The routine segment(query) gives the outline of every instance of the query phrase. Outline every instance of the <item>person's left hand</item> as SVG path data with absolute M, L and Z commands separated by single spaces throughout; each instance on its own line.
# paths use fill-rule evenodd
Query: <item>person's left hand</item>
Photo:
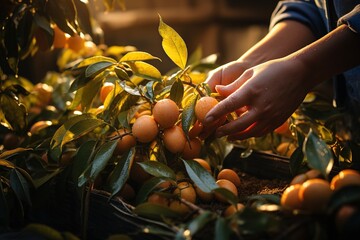
M 219 127 L 216 131 L 216 136 L 220 137 L 228 135 L 229 140 L 244 139 L 251 137 L 259 137 L 273 130 L 286 121 L 301 103 L 311 87 L 311 83 L 312 71 L 295 58 L 293 59 L 287 59 L 283 58 L 266 62 L 247 70 L 238 78 L 232 83 L 226 86 L 219 85 L 215 87 L 218 93 L 225 98 L 216 105 L 207 115 L 204 124 L 209 125 L 213 124 L 216 120 L 221 118 L 232 112 L 243 112 L 237 119 Z

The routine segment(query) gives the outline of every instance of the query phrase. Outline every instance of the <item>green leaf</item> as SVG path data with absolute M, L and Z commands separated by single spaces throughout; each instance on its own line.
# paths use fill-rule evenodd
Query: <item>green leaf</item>
M 16 168 L 15 168 L 11 170 L 10 175 L 10 183 L 11 187 L 18 198 L 22 201 L 26 203 L 30 206 L 31 206 L 31 199 L 29 185 L 26 179 Z
M 106 124 L 103 120 L 94 118 L 89 118 L 91 119 L 87 119 L 81 120 L 70 127 L 63 137 L 61 144 L 62 146 L 69 142 L 70 142 L 83 136 L 100 126 Z
M 182 122 L 182 128 L 186 134 L 187 132 L 188 134 L 191 125 L 192 125 L 196 118 L 195 117 L 195 110 L 194 112 L 195 105 L 199 95 L 195 94 L 194 95 L 190 97 L 189 101 L 186 102 L 188 103 L 184 106 L 183 111 L 181 116 Z
M 90 65 L 100 62 L 108 62 L 113 64 L 117 64 L 117 61 L 112 58 L 103 56 L 94 56 L 87 58 L 83 60 L 73 67 L 72 70 L 74 71 L 78 69 L 83 69 L 81 68 L 88 67 Z
M 0 109 L 3 113 L 7 122 L 8 122 L 14 131 L 19 132 L 24 130 L 27 124 L 27 118 L 26 113 L 27 115 L 26 109 L 24 105 L 18 103 L 14 98 L 4 94 L 0 94 Z
M 111 66 L 114 66 L 114 63 L 107 61 L 99 61 L 101 62 L 97 62 L 88 66 L 85 71 L 85 77 L 88 78 L 92 78 L 99 74 L 99 73 L 103 71 Z
M 185 69 L 187 61 L 188 55 L 186 44 L 179 34 L 172 28 L 165 23 L 163 21 L 160 15 L 159 16 L 160 20 L 159 27 L 159 32 L 163 40 L 162 41 L 162 46 L 164 50 L 167 55 L 176 65 L 182 69 Z
M 188 229 L 192 235 L 193 236 L 202 229 L 210 222 L 214 220 L 216 217 L 216 216 L 213 212 L 209 211 L 205 211 L 193 219 L 191 221 L 188 226 Z
M 78 115 L 68 119 L 62 126 L 58 128 L 56 132 L 54 134 L 50 142 L 50 151 L 49 155 L 53 160 L 59 159 L 59 158 L 62 152 L 62 144 L 63 140 L 66 135 L 66 134 L 71 127 L 80 121 L 88 119 L 94 119 L 94 116 L 90 114 L 81 114 L 83 115 Z
M 218 194 L 222 196 L 225 199 L 231 204 L 236 205 L 239 201 L 239 200 L 236 195 L 227 189 L 225 188 L 219 187 L 215 189 L 213 189 L 213 192 Z
M 160 58 L 154 56 L 146 52 L 138 51 L 132 51 L 134 52 L 130 52 L 124 55 L 119 61 L 120 62 L 138 61 L 154 60 L 154 59 L 162 61 L 160 59 Z
M 327 144 L 323 141 L 315 134 L 314 134 L 312 130 L 311 129 L 305 139 L 303 146 L 303 151 L 310 167 L 319 170 L 323 175 L 324 176 L 328 176 L 333 166 L 334 162 L 333 156 L 331 150 Z
M 95 140 L 90 140 L 85 142 L 78 148 L 72 168 L 72 171 L 71 176 L 73 181 L 76 182 L 80 176 L 86 169 L 87 167 L 90 163 L 93 155 L 96 149 L 97 141 Z
M 134 160 L 135 156 L 135 148 L 132 148 L 127 155 L 123 155 L 123 156 L 118 162 L 114 169 L 109 178 L 109 184 L 111 188 L 111 194 L 110 198 L 111 198 L 121 190 L 126 182 L 129 176 L 130 170 Z
M 216 181 L 212 175 L 204 168 L 197 162 L 193 160 L 183 160 L 183 162 L 186 168 L 186 170 L 188 174 L 191 179 L 195 184 L 197 186 L 203 191 L 207 193 L 208 193 L 219 187 L 216 183 Z
M 156 220 L 163 220 L 163 218 L 176 218 L 180 217 L 180 214 L 174 211 L 167 207 L 156 204 L 147 203 L 143 203 L 138 205 L 137 205 L 133 211 L 136 214 L 140 216 Z
M 184 87 L 182 81 L 179 79 L 178 79 L 172 84 L 170 92 L 170 99 L 171 99 L 179 106 L 180 106 L 183 98 L 184 91 Z
M 111 141 L 107 142 L 100 146 L 95 156 L 91 166 L 90 177 L 93 180 L 95 180 L 99 173 L 104 169 L 111 158 L 115 149 L 117 145 L 117 140 L 113 140 L 115 141 Z
M 136 163 L 138 164 L 147 172 L 152 175 L 156 177 L 165 177 L 173 179 L 177 178 L 175 173 L 171 168 L 164 164 L 156 161 L 145 161 L 144 162 L 140 162 Z
M 117 76 L 120 80 L 128 80 L 126 81 L 130 80 L 128 73 L 122 68 L 121 68 L 117 66 L 117 67 L 114 68 L 115 72 Z
M 155 67 L 145 62 L 139 61 L 135 61 L 137 62 L 130 62 L 128 63 L 130 67 L 134 74 L 140 77 L 151 80 L 158 81 L 161 79 L 161 74 L 159 70 Z
M 214 240 L 230 240 L 231 233 L 231 229 L 229 223 L 222 217 L 218 217 L 215 223 L 215 229 Z
M 154 192 L 154 190 L 156 190 L 160 184 L 164 182 L 173 181 L 174 186 L 177 183 L 173 180 L 175 179 L 171 179 L 160 177 L 154 177 L 152 178 L 151 178 L 144 183 L 139 190 L 136 196 L 136 205 L 137 205 L 146 201 L 150 193 Z

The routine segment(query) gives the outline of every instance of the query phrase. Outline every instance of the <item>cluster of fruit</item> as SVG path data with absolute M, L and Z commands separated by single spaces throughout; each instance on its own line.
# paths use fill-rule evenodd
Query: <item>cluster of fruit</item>
M 334 193 L 349 186 L 360 186 L 360 174 L 358 171 L 351 169 L 346 169 L 342 170 L 332 177 L 330 181 L 323 178 L 321 174 L 318 170 L 313 169 L 294 177 L 287 188 L 286 188 L 281 197 L 281 205 L 286 209 L 293 211 L 302 211 L 310 213 L 321 214 L 326 212 L 328 204 Z M 355 207 L 352 207 L 351 213 L 355 213 Z M 340 216 L 337 218 L 344 218 L 344 216 Z M 349 218 L 349 215 L 345 216 Z

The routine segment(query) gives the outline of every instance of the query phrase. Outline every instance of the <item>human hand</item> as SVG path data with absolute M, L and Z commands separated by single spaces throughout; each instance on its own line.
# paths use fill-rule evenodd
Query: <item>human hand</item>
M 209 125 L 213 124 L 216 120 L 232 112 L 236 112 L 240 115 L 238 118 L 218 128 L 215 135 L 219 137 L 228 135 L 228 140 L 243 139 L 251 137 L 259 137 L 275 129 L 291 116 L 291 115 L 301 103 L 310 88 L 311 75 L 307 74 L 308 70 L 296 58 L 292 59 L 287 59 L 283 58 L 266 62 L 247 70 L 238 78 L 230 84 L 225 86 L 221 85 L 215 86 L 216 91 L 225 98 L 221 101 L 207 114 L 204 124 Z
M 215 86 L 218 85 L 227 85 L 231 83 L 239 77 L 249 66 L 250 65 L 242 61 L 232 61 L 217 68 L 209 72 L 208 76 L 205 82 L 209 85 L 212 90 L 215 91 Z

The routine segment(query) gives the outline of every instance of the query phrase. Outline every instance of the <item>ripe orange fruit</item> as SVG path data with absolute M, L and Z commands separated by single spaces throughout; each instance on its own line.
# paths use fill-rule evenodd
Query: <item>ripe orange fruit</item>
M 349 218 L 358 211 L 358 207 L 354 205 L 350 204 L 345 204 L 341 206 L 340 206 L 335 215 L 335 223 L 337 230 L 341 232 L 343 229 Z
M 236 196 L 238 196 L 238 192 L 237 188 L 234 183 L 226 179 L 220 179 L 216 181 L 216 182 L 219 187 L 224 188 L 228 190 L 234 194 Z M 216 199 L 221 202 L 227 202 L 225 198 L 221 195 L 217 193 L 214 194 Z
M 192 127 L 190 129 L 188 133 L 189 138 L 192 139 L 190 138 L 195 138 L 199 136 L 203 129 L 204 128 L 202 124 L 197 120 L 196 120 Z
M 281 198 L 280 202 L 283 207 L 290 210 L 301 209 L 302 207 L 302 200 L 300 200 L 299 196 L 299 192 L 301 185 L 302 184 L 299 183 L 291 185 L 285 189 L 281 196 Z
M 283 142 L 281 143 L 277 146 L 276 150 L 279 155 L 284 156 L 290 157 L 292 154 L 296 149 L 296 145 L 294 143 L 288 142 Z
M 360 174 L 358 171 L 351 169 L 345 169 L 341 171 L 333 177 L 330 183 L 330 186 L 332 190 L 338 190 L 342 188 L 343 187 L 351 185 L 360 185 Z
M 184 133 L 181 127 L 175 125 L 170 128 L 166 128 L 163 133 L 163 137 L 164 145 L 166 149 L 173 153 L 179 153 L 183 151 L 186 142 L 186 138 Z
M 218 173 L 217 178 L 217 180 L 222 179 L 226 179 L 232 182 L 237 187 L 239 187 L 241 183 L 240 177 L 239 176 L 234 170 L 230 169 L 223 169 Z
M 126 129 L 119 129 L 119 130 L 112 133 L 111 136 L 115 136 L 119 135 L 121 136 L 118 140 L 116 148 L 114 152 L 114 155 L 120 155 L 126 152 L 130 149 L 136 145 L 136 138 L 130 134 L 129 135 L 130 131 Z
M 155 120 L 160 126 L 162 128 L 168 128 L 173 126 L 177 122 L 180 113 L 179 108 L 175 102 L 173 100 L 165 98 L 159 101 L 154 105 L 153 110 L 153 116 Z
M 21 141 L 20 137 L 15 134 L 11 132 L 4 134 L 3 143 L 3 145 L 5 149 L 9 150 L 17 148 L 20 145 Z
M 208 96 L 203 96 L 205 97 L 201 97 L 196 103 L 194 111 L 195 111 L 195 115 L 196 117 L 199 122 L 203 122 L 207 114 L 214 106 L 218 104 L 218 100 L 212 97 Z
M 205 169 L 210 173 L 212 173 L 211 167 L 209 163 L 205 159 L 199 158 L 194 158 L 193 160 L 197 162 Z
M 136 119 L 132 127 L 132 132 L 136 139 L 140 142 L 145 143 L 149 143 L 154 140 L 159 132 L 158 126 L 157 123 L 152 116 L 146 115 L 144 115 Z
M 309 179 L 307 175 L 304 173 L 302 173 L 297 175 L 291 180 L 290 185 L 302 184 L 303 183 L 307 180 Z
M 163 206 L 168 206 L 169 202 L 169 200 L 165 197 L 164 196 L 157 193 L 153 193 L 149 195 L 147 201 L 148 202 L 153 204 L 157 204 Z
M 206 192 L 202 191 L 199 187 L 195 185 L 194 187 L 196 192 L 197 197 L 203 201 L 206 202 L 211 202 L 213 200 L 214 196 L 215 195 L 211 192 Z
M 319 170 L 315 169 L 312 169 L 308 170 L 305 174 L 308 178 L 309 179 L 316 178 L 320 178 L 322 174 L 321 173 Z
M 45 107 L 50 104 L 50 103 L 52 99 L 53 87 L 47 84 L 43 83 L 37 83 L 32 90 L 32 94 L 33 94 L 36 96 L 37 100 L 35 104 L 40 107 Z
M 315 212 L 317 213 L 323 211 L 327 204 L 333 192 L 330 187 L 330 183 L 327 181 L 323 179 L 317 178 L 313 178 L 315 179 L 310 179 L 304 182 L 301 186 L 299 190 L 299 198 L 301 202 L 302 200 L 302 208 L 311 212 Z
M 54 26 L 53 31 L 54 29 L 54 36 L 53 47 L 56 48 L 64 48 L 66 46 L 67 40 L 65 34 L 58 26 Z
M 85 41 L 80 35 L 76 34 L 67 39 L 67 44 L 68 48 L 76 52 L 78 52 L 83 49 L 84 49 L 85 45 Z
M 202 142 L 199 138 L 192 138 L 188 141 L 190 142 L 186 142 L 182 152 L 182 157 L 187 160 L 190 159 L 199 158 L 201 154 Z
M 229 206 L 223 211 L 223 215 L 224 217 L 228 217 L 236 213 L 237 212 L 242 211 L 245 207 L 245 205 L 241 203 L 237 203 L 236 205 L 231 205 Z
M 109 82 L 105 82 L 103 86 L 101 87 L 100 92 L 100 96 L 99 94 L 100 100 L 103 104 L 104 103 L 106 98 L 110 92 L 114 89 L 115 85 L 113 83 Z
M 291 137 L 292 135 L 291 130 L 290 132 L 290 127 L 289 122 L 287 119 L 285 122 L 274 130 L 274 132 L 282 135 L 287 137 Z
M 196 192 L 192 184 L 188 182 L 179 182 L 177 187 L 173 192 L 173 194 L 175 194 L 182 198 L 191 203 L 195 203 L 196 199 Z M 176 200 L 174 200 L 170 203 L 169 208 L 181 214 L 185 214 L 188 213 L 191 209 L 185 204 L 180 201 Z

